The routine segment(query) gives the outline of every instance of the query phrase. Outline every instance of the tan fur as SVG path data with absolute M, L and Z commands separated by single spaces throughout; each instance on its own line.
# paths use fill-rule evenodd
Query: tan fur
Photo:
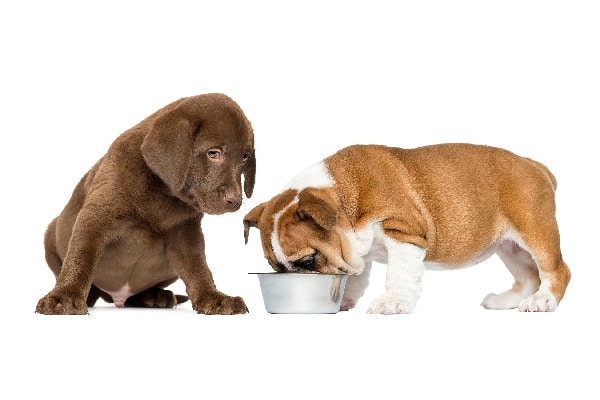
M 221 214 L 239 209 L 242 199 L 241 174 L 245 177 L 243 189 L 248 198 L 252 194 L 255 176 L 254 139 L 251 125 L 238 105 L 230 98 L 221 94 L 207 94 L 181 99 L 169 104 L 119 136 L 106 153 L 82 178 L 61 214 L 49 224 L 45 237 L 46 260 L 57 279 L 55 287 L 38 302 L 36 311 L 45 314 L 83 314 L 101 297 L 120 306 L 171 307 L 187 298 L 162 289 L 181 277 L 194 309 L 200 313 L 234 314 L 247 312 L 247 307 L 241 297 L 231 297 L 217 291 L 204 254 L 204 240 L 201 228 L 202 213 Z
M 287 201 L 283 206 L 289 206 L 278 221 L 278 240 L 291 269 L 298 270 L 294 265 L 314 253 L 318 257 L 312 272 L 339 272 L 360 273 L 363 267 L 346 232 L 360 232 L 377 222 L 385 235 L 398 243 L 410 243 L 426 250 L 425 263 L 434 263 L 449 268 L 476 263 L 497 251 L 500 257 L 512 263 L 519 259 L 524 274 L 529 276 L 528 282 L 540 282 L 533 269 L 545 275 L 557 303 L 563 298 L 570 276 L 569 269 L 562 259 L 555 213 L 555 198 L 556 180 L 546 167 L 537 162 L 498 148 L 465 144 L 444 144 L 411 149 L 404 149 L 373 145 L 350 146 L 325 159 L 324 164 L 335 182 L 332 187 L 304 188 L 296 192 L 298 201 L 291 205 Z M 276 270 L 286 270 L 270 251 L 273 214 L 281 210 L 272 200 L 258 206 L 244 218 L 246 238 L 250 227 L 259 227 L 266 257 Z M 514 231 L 518 232 L 531 255 L 515 244 L 513 248 L 502 242 Z M 522 293 L 525 280 L 515 277 L 514 291 Z

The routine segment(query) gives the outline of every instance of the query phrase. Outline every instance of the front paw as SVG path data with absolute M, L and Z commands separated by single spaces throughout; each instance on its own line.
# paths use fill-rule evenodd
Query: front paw
M 241 297 L 234 297 L 226 295 L 220 292 L 214 292 L 202 296 L 197 300 L 193 302 L 193 308 L 197 313 L 211 315 L 217 314 L 224 315 L 243 314 L 248 313 L 248 309 L 244 301 Z
M 355 308 L 355 304 L 352 298 L 343 297 L 341 303 L 340 307 L 340 311 L 348 311 L 354 308 Z
M 75 296 L 75 295 L 59 290 L 55 289 L 39 300 L 36 309 L 37 313 L 49 315 L 84 315 L 88 313 L 85 297 Z
M 411 313 L 414 309 L 416 305 L 416 300 L 404 298 L 400 296 L 387 293 L 372 301 L 366 313 L 373 314 L 383 314 L 387 315 Z

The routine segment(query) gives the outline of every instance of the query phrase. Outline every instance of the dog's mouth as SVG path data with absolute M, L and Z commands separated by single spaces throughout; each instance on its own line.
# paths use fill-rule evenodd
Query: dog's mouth
M 239 210 L 241 206 L 241 199 L 229 199 L 225 196 L 216 196 L 212 199 L 208 198 L 200 198 L 192 189 L 192 187 L 186 187 L 183 192 L 184 196 L 184 201 L 197 212 L 215 215 L 219 215 Z
M 189 206 L 198 212 L 215 215 L 218 215 L 239 210 L 241 206 L 243 197 L 241 187 L 236 185 L 232 182 L 221 182 L 217 184 L 213 183 L 205 177 L 198 177 L 191 173 L 187 177 L 181 192 L 181 199 L 185 201 Z

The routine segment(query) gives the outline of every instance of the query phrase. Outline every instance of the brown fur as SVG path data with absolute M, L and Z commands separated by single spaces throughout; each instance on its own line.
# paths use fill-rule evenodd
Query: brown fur
M 205 258 L 201 220 L 204 213 L 219 214 L 238 210 L 242 201 L 241 175 L 244 175 L 243 193 L 250 198 L 255 179 L 254 137 L 251 125 L 235 101 L 222 94 L 206 94 L 181 99 L 169 104 L 119 136 L 106 153 L 82 178 L 61 214 L 50 223 L 45 234 L 46 261 L 57 279 L 55 287 L 37 303 L 36 312 L 46 314 L 87 314 L 87 306 L 93 306 L 99 296 L 120 306 L 171 307 L 188 298 L 163 289 L 179 278 L 183 280 L 194 311 L 209 314 L 232 314 L 248 312 L 242 298 L 225 295 L 217 290 Z M 111 294 L 122 292 L 117 302 Z
M 538 268 L 548 280 L 550 290 L 559 303 L 563 297 L 571 274 L 562 257 L 557 223 L 555 217 L 555 178 L 545 166 L 537 162 L 498 148 L 465 144 L 444 144 L 411 149 L 404 149 L 373 145 L 349 146 L 322 161 L 336 184 L 329 187 L 305 187 L 298 190 L 290 189 L 253 209 L 244 218 L 246 239 L 250 226 L 259 228 L 266 258 L 276 271 L 286 271 L 271 247 L 271 233 L 275 230 L 273 215 L 290 204 L 290 199 L 298 195 L 298 201 L 287 208 L 277 221 L 278 240 L 291 270 L 303 270 L 297 266 L 313 254 L 316 259 L 310 271 L 328 273 L 344 272 L 353 274 L 362 272 L 354 245 L 348 238 L 348 232 L 359 232 L 377 220 L 385 235 L 399 243 L 410 243 L 426 250 L 424 262 L 439 264 L 449 268 L 477 263 L 490 254 L 490 249 L 497 249 L 500 257 L 513 263 L 518 259 L 524 272 L 518 272 L 513 290 L 522 294 L 533 289 L 519 287 L 525 283 L 539 286 Z M 504 244 L 496 248 L 512 230 L 518 232 L 531 255 L 516 245 Z

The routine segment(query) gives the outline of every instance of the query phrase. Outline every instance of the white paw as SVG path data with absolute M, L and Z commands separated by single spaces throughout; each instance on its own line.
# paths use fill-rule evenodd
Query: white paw
M 355 303 L 354 302 L 351 298 L 343 297 L 342 300 L 340 307 L 340 311 L 347 311 L 354 308 L 355 307 Z
M 528 312 L 544 312 L 555 311 L 557 307 L 557 303 L 556 299 L 552 293 L 548 292 L 538 292 L 528 297 L 520 302 L 519 307 L 519 311 Z
M 416 300 L 406 299 L 396 295 L 385 294 L 371 302 L 371 303 L 366 313 L 373 314 L 383 314 L 387 315 L 409 313 L 413 311 L 416 305 Z
M 522 298 L 522 296 L 511 290 L 509 290 L 500 294 L 491 293 L 486 296 L 483 300 L 481 304 L 484 308 L 489 309 L 495 310 L 508 309 L 512 309 L 518 307 Z

